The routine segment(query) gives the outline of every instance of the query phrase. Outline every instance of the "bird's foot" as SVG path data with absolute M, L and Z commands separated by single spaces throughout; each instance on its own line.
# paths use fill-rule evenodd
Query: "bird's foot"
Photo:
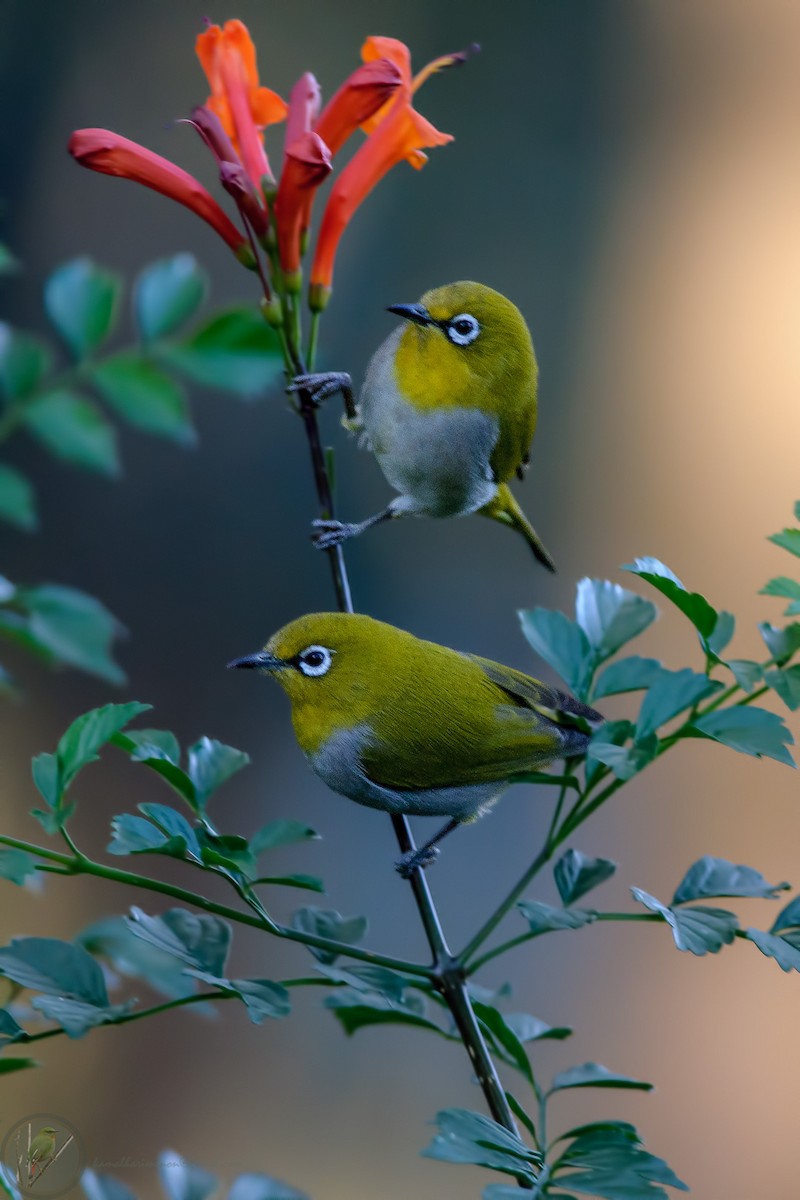
M 338 521 L 317 519 L 312 522 L 313 531 L 311 537 L 314 547 L 320 550 L 327 550 L 339 545 L 348 538 L 356 535 L 360 530 L 359 526 Z
M 436 861 L 439 855 L 439 848 L 435 846 L 429 846 L 413 851 L 406 852 L 395 862 L 395 868 L 402 878 L 407 879 L 418 869 L 424 869 Z
M 349 374 L 342 372 L 325 372 L 323 373 L 301 374 L 296 376 L 285 390 L 289 393 L 306 392 L 315 407 L 319 407 L 323 401 L 338 391 L 346 393 L 352 391 L 352 381 Z

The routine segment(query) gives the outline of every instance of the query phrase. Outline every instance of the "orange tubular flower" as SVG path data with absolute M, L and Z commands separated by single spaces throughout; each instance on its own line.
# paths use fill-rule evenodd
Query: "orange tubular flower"
M 332 155 L 336 154 L 352 133 L 386 105 L 403 81 L 402 70 L 387 58 L 379 58 L 365 63 L 353 72 L 328 102 L 314 128 L 328 146 Z
M 68 144 L 68 151 L 80 165 L 101 173 L 133 180 L 180 203 L 194 212 L 212 227 L 246 266 L 254 265 L 251 249 L 245 237 L 236 227 L 209 193 L 193 176 L 165 158 L 126 138 L 105 129 L 83 129 L 73 132 Z
M 231 137 L 252 182 L 260 189 L 263 176 L 272 177 L 262 138 L 263 128 L 286 118 L 286 104 L 275 92 L 259 85 L 255 48 L 246 26 L 240 20 L 228 20 L 224 27 L 212 24 L 196 39 L 196 52 L 210 84 L 211 92 L 207 105 L 220 119 L 227 134 Z
M 448 143 L 453 140 L 451 135 L 440 132 L 411 106 L 415 82 L 411 79 L 410 56 L 406 46 L 392 38 L 369 38 L 362 50 L 362 57 L 371 62 L 377 58 L 387 58 L 399 69 L 402 79 L 394 97 L 374 116 L 363 123 L 370 133 L 368 139 L 344 169 L 334 185 L 324 213 L 310 276 L 311 287 L 309 301 L 313 309 L 323 308 L 330 292 L 335 257 L 339 241 L 353 214 L 369 193 L 391 168 L 405 158 L 418 169 L 428 160 L 422 149 Z M 461 61 L 461 56 L 449 56 L 430 66 L 434 69 Z M 430 73 L 427 68 L 421 75 Z
M 287 149 L 275 203 L 275 218 L 281 267 L 287 278 L 287 284 L 296 284 L 299 290 L 298 273 L 300 269 L 302 235 L 308 226 L 311 203 L 315 190 L 332 169 L 331 155 L 325 142 L 315 132 L 306 132 Z

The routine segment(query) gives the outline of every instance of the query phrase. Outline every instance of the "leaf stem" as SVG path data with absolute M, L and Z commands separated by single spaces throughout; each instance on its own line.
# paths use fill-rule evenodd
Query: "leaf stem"
M 542 868 L 549 860 L 558 843 L 553 843 L 549 837 L 544 846 L 528 868 L 488 919 L 459 955 L 461 962 L 468 968 L 470 959 L 491 934 Z M 469 970 L 475 970 L 474 963 Z

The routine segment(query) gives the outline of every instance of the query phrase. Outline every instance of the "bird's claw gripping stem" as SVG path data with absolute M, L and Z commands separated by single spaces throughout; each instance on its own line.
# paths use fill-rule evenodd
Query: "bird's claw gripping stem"
M 329 520 L 317 519 L 312 522 L 313 531 L 311 535 L 312 541 L 316 549 L 327 550 L 340 544 L 346 539 L 353 536 L 359 532 L 359 527 L 336 520 Z
M 415 870 L 425 868 L 435 862 L 439 855 L 439 848 L 435 846 L 427 846 L 413 851 L 409 851 L 402 855 L 395 863 L 395 868 L 403 879 L 409 879 Z
M 347 418 L 351 420 L 356 418 L 356 408 L 351 376 L 344 372 L 325 372 L 296 375 L 286 389 L 288 393 L 306 392 L 315 407 L 319 407 L 325 400 L 338 391 L 343 397 Z

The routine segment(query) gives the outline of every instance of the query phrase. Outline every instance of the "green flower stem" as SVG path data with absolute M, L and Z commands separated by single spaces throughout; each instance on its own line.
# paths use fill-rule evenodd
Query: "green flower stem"
M 417 976 L 433 978 L 434 972 L 428 966 L 376 953 L 369 950 L 283 926 L 262 917 L 248 914 L 210 900 L 206 897 L 183 888 L 99 863 L 87 858 L 70 856 L 50 851 L 31 843 L 0 835 L 0 844 L 23 850 L 58 864 L 72 875 L 89 875 L 165 895 L 236 923 L 253 926 L 281 938 Z
M 312 311 L 310 319 L 309 335 L 306 359 L 309 371 L 313 372 L 315 368 L 319 329 L 319 325 L 321 313 L 318 311 Z

